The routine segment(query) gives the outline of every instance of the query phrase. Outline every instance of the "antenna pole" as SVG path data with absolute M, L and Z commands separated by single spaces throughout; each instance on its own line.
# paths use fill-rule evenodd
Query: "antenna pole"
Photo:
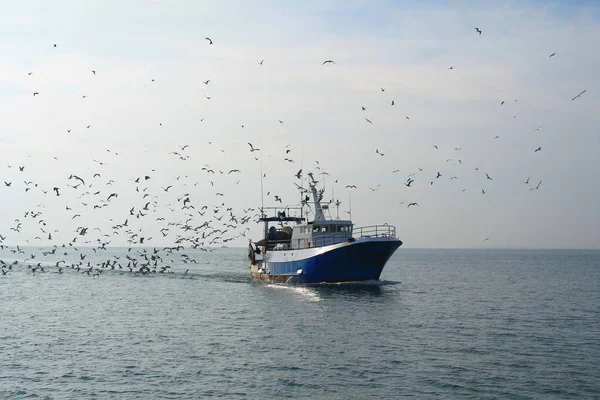
M 265 217 L 264 210 L 264 198 L 263 181 L 263 177 L 262 158 L 262 150 L 259 156 L 260 174 L 261 198 L 261 217 Z M 261 143 L 258 144 L 262 147 Z
M 352 217 L 351 204 L 351 193 L 349 190 L 349 216 L 351 221 L 352 221 Z

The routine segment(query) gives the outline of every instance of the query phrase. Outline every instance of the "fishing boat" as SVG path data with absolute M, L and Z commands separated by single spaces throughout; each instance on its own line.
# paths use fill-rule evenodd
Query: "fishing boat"
M 264 223 L 263 237 L 258 241 L 250 241 L 248 253 L 252 278 L 273 283 L 302 284 L 353 282 L 357 281 L 378 280 L 386 263 L 402 243 L 396 236 L 396 228 L 388 224 L 354 227 L 353 221 L 339 219 L 339 202 L 337 202 L 338 215 L 335 219 L 330 216 L 329 204 L 322 204 L 324 188 L 319 189 L 313 175 L 309 173 L 308 190 L 299 186 L 302 198 L 300 207 L 261 207 L 259 222 Z M 314 208 L 310 208 L 310 196 L 306 194 L 311 192 Z M 274 215 L 268 216 L 269 210 Z

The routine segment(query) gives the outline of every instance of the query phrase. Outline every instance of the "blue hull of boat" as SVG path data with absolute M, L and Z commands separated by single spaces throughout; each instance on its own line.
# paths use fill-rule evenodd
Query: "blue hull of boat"
M 387 261 L 402 243 L 400 240 L 385 240 L 381 241 L 374 241 L 356 242 L 351 245 L 335 248 L 304 259 L 285 261 L 273 261 L 267 260 L 264 264 L 265 273 L 252 274 L 256 278 L 272 282 L 289 283 L 303 283 L 344 282 L 374 280 L 378 280 Z

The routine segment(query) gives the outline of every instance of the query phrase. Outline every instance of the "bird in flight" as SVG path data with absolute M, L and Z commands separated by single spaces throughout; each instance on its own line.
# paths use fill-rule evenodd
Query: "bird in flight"
M 488 175 L 490 174 L 486 173 L 486 179 L 490 180 L 494 180 Z
M 346 185 L 346 188 L 350 188 L 357 189 L 357 186 L 355 185 Z
M 211 45 L 213 44 L 213 41 L 208 37 L 206 37 L 205 40 L 206 40 L 210 43 L 208 44 Z
M 571 99 L 571 101 L 573 101 L 578 98 L 587 91 L 585 90 L 584 90 L 576 96 Z
M 364 119 L 369 123 L 372 124 L 372 121 L 367 118 Z
M 413 203 L 409 203 L 407 207 L 408 208 L 410 208 L 412 206 L 419 206 L 419 204 L 415 202 L 411 202 Z
M 542 182 L 541 179 L 535 188 L 531 188 L 528 190 L 538 190 Z
M 490 237 L 488 237 L 484 239 L 483 242 L 491 240 L 490 239 Z
M 541 146 L 536 149 L 535 150 L 534 152 L 537 152 L 542 150 L 542 147 Z
M 482 33 L 482 31 L 478 28 L 474 28 L 479 35 L 483 34 Z
M 526 180 L 527 181 L 522 182 L 522 184 L 529 184 L 530 178 L 529 176 Z
M 207 85 L 210 81 L 211 80 L 207 80 L 207 81 L 202 82 Z
M 35 92 L 34 91 L 33 96 L 39 95 L 39 92 Z
M 250 147 L 250 151 L 252 152 L 256 151 L 260 151 L 260 149 L 256 148 L 254 148 L 252 144 L 249 142 L 247 142 Z
M 260 60 L 262 61 L 257 64 L 262 65 L 263 65 L 264 60 Z
M 391 102 L 392 107 L 393 106 L 395 105 L 395 101 L 393 99 Z
M 413 179 L 409 178 L 408 177 L 407 183 L 406 181 L 405 186 L 410 187 L 411 187 L 411 185 L 414 181 Z
M 550 58 L 556 55 L 558 53 L 555 52 L 551 54 L 550 54 L 549 58 Z
M 331 60 L 326 60 L 321 64 L 324 65 L 328 63 L 332 63 L 335 64 L 335 61 Z
M 377 150 L 376 148 L 376 153 L 380 155 L 380 156 L 384 156 L 384 153 L 379 152 L 378 148 Z

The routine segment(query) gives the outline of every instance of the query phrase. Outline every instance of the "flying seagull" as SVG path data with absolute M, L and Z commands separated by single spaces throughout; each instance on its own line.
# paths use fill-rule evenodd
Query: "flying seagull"
M 258 148 L 254 148 L 252 144 L 249 142 L 247 142 L 250 147 L 250 151 L 252 152 L 256 151 L 260 151 L 260 149 Z
M 331 60 L 326 60 L 321 64 L 324 65 L 328 63 L 332 63 L 335 64 L 335 61 Z
M 409 203 L 407 207 L 408 208 L 412 206 L 418 206 L 418 203 L 414 202 L 410 203 Z
M 573 98 L 570 100 L 573 101 L 578 98 L 587 91 L 585 90 L 583 90 L 583 91 Z
M 550 58 L 556 55 L 558 53 L 555 52 L 553 53 L 548 57 Z
M 479 35 L 483 34 L 482 33 L 482 31 L 478 28 L 474 28 Z
M 213 41 L 208 37 L 207 37 L 204 39 L 209 41 L 209 45 L 212 45 L 213 43 Z
M 366 118 L 365 119 L 368 123 L 372 124 L 372 121 Z
M 528 190 L 538 190 L 542 182 L 541 179 L 535 188 L 531 188 Z
M 542 150 L 542 147 L 541 146 L 536 149 L 535 150 L 534 152 L 537 152 Z

